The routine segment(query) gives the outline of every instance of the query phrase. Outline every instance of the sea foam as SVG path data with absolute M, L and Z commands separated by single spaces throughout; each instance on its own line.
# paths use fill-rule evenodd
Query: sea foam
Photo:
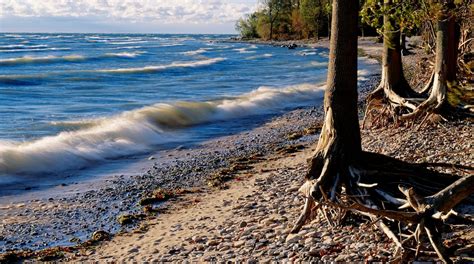
M 322 101 L 324 86 L 304 84 L 282 88 L 261 87 L 251 92 L 230 99 L 201 102 L 178 102 L 170 104 L 161 103 L 126 112 L 114 117 L 78 121 L 77 125 L 78 129 L 74 131 L 63 132 L 54 136 L 50 136 L 27 142 L 0 141 L 0 174 L 10 174 L 48 172 L 58 172 L 66 170 L 83 168 L 93 163 L 113 158 L 150 151 L 155 145 L 169 142 L 179 139 L 176 129 L 219 120 L 229 120 L 235 118 L 269 112 L 296 104 Z M 59 122 L 54 125 L 63 125 Z

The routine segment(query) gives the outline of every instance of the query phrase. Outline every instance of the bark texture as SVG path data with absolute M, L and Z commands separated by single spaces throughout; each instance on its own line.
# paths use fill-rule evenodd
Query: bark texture
M 307 175 L 307 179 L 318 179 L 319 186 L 326 192 L 330 186 L 334 186 L 333 182 L 348 175 L 347 169 L 350 164 L 354 163 L 361 151 L 361 143 L 357 109 L 357 25 L 358 7 L 357 1 L 340 1 L 333 1 L 332 27 L 331 34 L 329 63 L 327 85 L 324 102 L 325 120 L 321 133 L 316 151 L 311 161 L 310 169 Z M 333 175 L 339 175 L 334 179 Z
M 457 54 L 459 34 L 457 34 L 457 27 L 455 18 L 453 14 L 449 12 L 449 6 L 445 6 L 438 20 L 436 38 L 436 55 L 434 71 L 428 83 L 423 90 L 423 92 L 429 92 L 428 98 L 424 101 L 411 113 L 405 115 L 404 118 L 413 118 L 425 113 L 430 112 L 439 113 L 442 109 L 442 107 L 447 106 L 446 100 L 449 86 L 455 85 L 457 68 Z
M 422 243 L 421 236 L 425 234 L 441 260 L 446 263 L 450 262 L 450 252 L 444 247 L 438 227 L 449 215 L 454 206 L 470 197 L 474 191 L 472 187 L 474 176 L 463 178 L 440 173 L 426 169 L 429 165 L 411 164 L 379 154 L 362 151 L 357 109 L 357 24 L 352 22 L 357 20 L 358 1 L 333 0 L 330 52 L 328 77 L 324 100 L 325 118 L 316 150 L 310 160 L 306 181 L 299 190 L 305 196 L 305 204 L 301 214 L 293 226 L 292 233 L 298 232 L 305 223 L 319 216 L 333 226 L 341 223 L 348 211 L 367 216 L 399 247 L 395 255 L 405 256 L 405 244 L 414 241 L 417 246 L 415 259 Z M 394 53 L 389 47 L 385 61 L 387 83 L 399 83 L 404 81 L 401 66 L 401 52 Z M 395 233 L 401 230 L 409 230 L 413 232 L 402 242 Z M 403 228 L 389 224 L 398 221 Z M 396 42 L 399 46 L 399 36 L 395 36 Z M 390 91 L 394 91 L 392 86 L 388 86 Z M 406 258 L 399 261 L 405 262 Z

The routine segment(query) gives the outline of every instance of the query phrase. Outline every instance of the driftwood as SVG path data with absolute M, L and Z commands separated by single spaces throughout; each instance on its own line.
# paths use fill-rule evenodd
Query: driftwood
M 440 260 L 446 263 L 451 263 L 450 257 L 453 253 L 444 247 L 441 238 L 441 233 L 438 227 L 444 225 L 447 220 L 457 215 L 453 210 L 461 202 L 471 200 L 470 195 L 474 193 L 474 175 L 463 177 L 456 177 L 427 170 L 425 166 L 434 164 L 409 164 L 378 154 L 363 152 L 363 161 L 358 164 L 366 168 L 351 166 L 347 169 L 348 177 L 352 181 L 342 183 L 337 177 L 333 177 L 331 184 L 321 185 L 328 169 L 327 161 L 321 169 L 320 178 L 307 180 L 299 190 L 305 197 L 305 206 L 300 216 L 293 227 L 292 232 L 297 233 L 305 223 L 313 219 L 319 209 L 323 214 L 327 214 L 327 208 L 339 208 L 342 212 L 349 211 L 366 216 L 397 245 L 399 249 L 396 255 L 403 256 L 403 252 L 410 249 L 407 245 L 411 240 L 416 243 L 415 257 L 419 254 L 423 235 L 427 237 Z M 414 230 L 412 234 L 407 235 L 403 241 L 399 241 L 398 230 L 393 230 L 385 224 L 385 220 L 396 221 L 408 226 L 413 226 Z M 385 164 L 389 169 L 385 173 L 374 167 L 379 167 L 371 164 Z M 474 170 L 474 168 L 462 166 L 466 169 Z M 329 221 L 328 217 L 324 217 Z

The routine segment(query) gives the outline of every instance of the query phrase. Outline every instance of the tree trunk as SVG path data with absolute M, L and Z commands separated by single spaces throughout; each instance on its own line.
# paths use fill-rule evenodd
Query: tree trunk
M 270 34 L 269 39 L 272 40 L 273 40 L 273 20 L 271 20 L 270 23 Z
M 430 112 L 439 113 L 442 107 L 447 105 L 446 100 L 448 89 L 448 85 L 454 85 L 456 81 L 457 65 L 457 53 L 459 37 L 458 29 L 453 12 L 450 12 L 449 4 L 445 6 L 444 5 L 442 13 L 438 19 L 436 38 L 436 52 L 435 67 L 431 78 L 423 90 L 423 92 L 430 91 L 429 97 L 423 102 L 411 113 L 404 116 L 404 118 L 414 118 L 423 113 Z
M 408 55 L 412 53 L 407 49 L 406 44 L 406 35 L 405 33 L 401 33 L 400 38 L 401 48 L 402 54 L 403 56 L 407 56 Z
M 332 16 L 328 15 L 328 39 L 330 39 L 331 33 L 331 23 L 332 25 L 331 18 L 331 17 Z
M 383 41 L 384 47 L 383 46 L 382 73 L 382 78 L 380 86 L 383 89 L 392 91 L 398 95 L 404 97 L 410 97 L 414 96 L 414 92 L 413 92 L 405 78 L 403 70 L 402 61 L 400 39 L 400 27 L 392 20 L 387 13 L 384 17 L 384 37 Z M 385 0 L 384 5 L 387 10 L 392 6 L 392 0 Z
M 367 107 L 366 118 L 373 103 L 379 101 L 383 101 L 387 100 L 393 115 L 395 116 L 400 113 L 399 109 L 408 109 L 412 111 L 416 109 L 416 105 L 406 99 L 419 97 L 419 94 L 412 90 L 404 75 L 402 60 L 400 37 L 400 27 L 391 19 L 389 14 L 384 14 L 384 28 L 383 45 L 382 68 L 382 72 L 381 81 L 379 85 L 367 98 L 368 103 Z M 386 10 L 390 10 L 392 4 L 392 0 L 384 0 L 384 5 Z
M 420 236 L 425 233 L 441 260 L 450 263 L 449 253 L 443 245 L 440 232 L 436 228 L 436 224 L 440 224 L 437 211 L 442 210 L 441 215 L 472 194 L 473 176 L 460 179 L 444 174 L 428 170 L 419 164 L 411 164 L 379 154 L 362 152 L 357 109 L 357 23 L 358 1 L 333 0 L 332 24 L 327 85 L 324 101 L 325 118 L 316 150 L 310 162 L 305 184 L 298 190 L 303 193 L 305 198 L 305 205 L 291 232 L 296 234 L 306 222 L 315 216 L 315 211 L 320 210 L 331 226 L 332 219 L 342 219 L 340 212 L 352 211 L 367 216 L 401 248 L 405 247 L 398 237 L 384 222 L 385 218 L 408 224 L 402 227 L 408 229 L 414 224 L 416 229 L 408 239 L 415 239 L 417 245 L 421 244 Z M 387 53 L 384 63 L 391 63 L 401 57 L 399 49 L 397 54 Z M 395 77 L 403 76 L 400 68 L 392 68 L 387 64 L 383 65 L 395 72 Z M 394 43 L 400 46 L 398 34 Z M 405 196 L 400 199 L 400 190 Z M 428 197 L 420 196 L 429 193 Z M 409 212 L 404 208 L 412 208 Z
M 333 2 L 331 38 L 327 85 L 324 102 L 325 120 L 319 140 L 316 152 L 311 161 L 310 169 L 307 175 L 308 179 L 318 179 L 318 184 L 324 192 L 329 192 L 331 187 L 338 185 L 338 181 L 349 175 L 347 170 L 361 152 L 361 143 L 357 109 L 357 23 L 353 23 L 358 20 L 358 1 L 351 1 L 335 0 Z

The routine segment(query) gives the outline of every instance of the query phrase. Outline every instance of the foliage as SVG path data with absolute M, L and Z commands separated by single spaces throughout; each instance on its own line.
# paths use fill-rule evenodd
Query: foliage
M 259 38 L 260 36 L 257 31 L 258 20 L 259 18 L 259 14 L 258 12 L 247 15 L 245 17 L 238 20 L 235 27 L 238 32 L 240 32 L 241 37 L 244 38 L 248 39 L 255 38 Z
M 383 33 L 383 16 L 388 14 L 390 21 L 393 21 L 394 27 L 390 30 L 396 30 L 400 29 L 402 33 L 409 35 L 414 34 L 420 27 L 422 23 L 426 18 L 426 11 L 423 7 L 422 1 L 416 0 L 393 0 L 391 4 L 385 7 L 383 1 L 377 0 L 367 0 L 362 7 L 360 13 L 361 21 L 366 24 L 377 29 L 377 30 L 381 36 Z
M 328 18 L 331 10 L 330 7 L 330 2 L 327 0 L 301 0 L 300 11 L 302 17 L 305 24 L 305 29 L 307 30 L 306 35 L 309 37 L 318 37 L 322 30 L 326 28 L 322 26 L 329 24 Z
M 260 2 L 263 7 L 259 10 L 238 20 L 236 24 L 236 29 L 240 34 L 242 38 L 252 38 L 259 37 L 263 39 L 275 39 L 279 40 L 288 39 L 297 39 L 324 36 L 328 35 L 328 28 L 330 16 L 330 0 L 262 0 Z

